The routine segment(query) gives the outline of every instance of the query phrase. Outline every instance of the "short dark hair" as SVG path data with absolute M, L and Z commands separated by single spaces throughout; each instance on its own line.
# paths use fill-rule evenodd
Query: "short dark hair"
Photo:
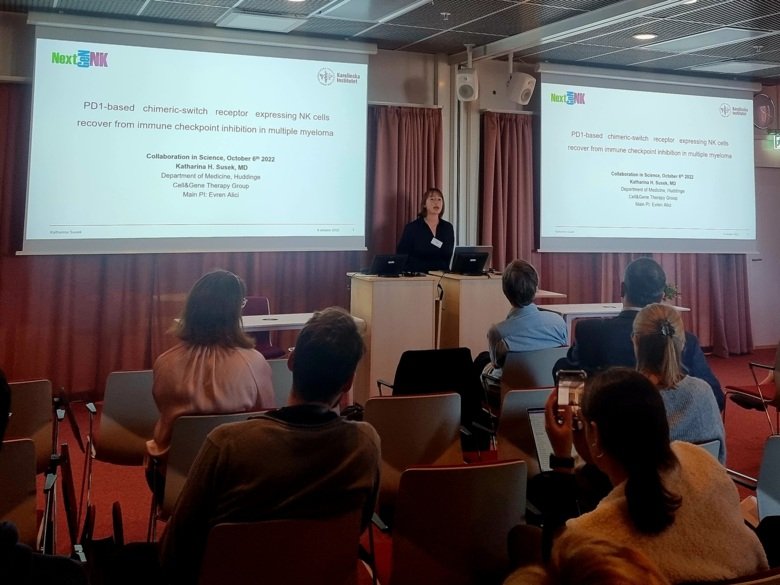
M 355 371 L 364 351 L 364 344 L 353 317 L 340 307 L 330 307 L 314 313 L 300 333 L 295 344 L 292 371 L 294 392 L 306 402 L 332 402 Z
M 647 257 L 642 257 L 633 261 L 626 267 L 623 281 L 625 298 L 632 304 L 639 307 L 658 302 L 662 300 L 666 283 L 666 276 L 661 266 L 654 259 Z
M 506 297 L 513 306 L 518 307 L 526 306 L 532 302 L 536 294 L 538 285 L 538 274 L 534 267 L 529 263 L 523 260 L 518 259 L 511 262 L 506 268 L 503 273 L 502 280 L 502 286 L 503 292 Z
M 677 466 L 678 461 L 670 446 L 669 427 L 664 404 L 660 393 L 650 380 L 637 371 L 627 368 L 611 368 L 588 381 L 582 400 L 581 412 L 587 423 L 595 422 L 598 428 L 601 449 L 623 467 L 627 475 L 625 490 L 628 514 L 635 528 L 642 534 L 658 534 L 674 522 L 675 512 L 682 502 L 679 496 L 667 490 L 662 481 L 662 473 Z
M 418 218 L 425 218 L 427 214 L 426 207 L 426 202 L 429 197 L 434 194 L 440 196 L 442 199 L 442 208 L 439 217 L 443 216 L 445 209 L 445 202 L 443 194 L 441 190 L 435 187 L 431 187 L 426 190 L 423 194 L 420 205 L 420 208 L 418 212 Z
M 0 443 L 2 442 L 9 421 L 11 394 L 10 387 L 4 372 L 0 369 Z
M 243 332 L 241 321 L 241 309 L 247 291 L 243 282 L 235 273 L 224 270 L 214 270 L 201 277 L 193 286 L 188 295 L 183 312 L 174 333 L 182 340 L 192 345 L 208 346 L 239 347 L 249 348 L 254 347 L 254 341 Z

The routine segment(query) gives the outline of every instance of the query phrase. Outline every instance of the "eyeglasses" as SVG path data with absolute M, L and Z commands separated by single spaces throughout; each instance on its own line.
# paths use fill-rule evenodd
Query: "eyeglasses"
M 241 308 L 244 309 L 247 303 L 247 298 L 243 298 L 241 304 Z

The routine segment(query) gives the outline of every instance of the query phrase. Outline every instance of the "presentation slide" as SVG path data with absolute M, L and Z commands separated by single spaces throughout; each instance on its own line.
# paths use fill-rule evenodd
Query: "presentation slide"
M 24 253 L 364 249 L 367 79 L 367 64 L 280 58 L 41 39 L 36 44 L 32 133 Z
M 752 101 L 741 99 L 543 83 L 541 87 L 540 248 L 545 251 L 604 251 L 745 252 L 755 244 L 755 199 Z

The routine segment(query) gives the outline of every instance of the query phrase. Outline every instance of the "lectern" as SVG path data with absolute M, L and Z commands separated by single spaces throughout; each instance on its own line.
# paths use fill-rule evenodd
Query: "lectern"
M 434 297 L 438 278 L 431 276 L 401 277 L 390 278 L 350 273 L 351 295 L 351 314 L 364 320 L 366 324 L 365 340 L 366 352 L 358 367 L 353 391 L 355 400 L 364 404 L 369 397 L 377 394 L 376 379 L 381 378 L 392 382 L 397 364 L 403 351 L 414 349 L 433 349 L 435 345 Z

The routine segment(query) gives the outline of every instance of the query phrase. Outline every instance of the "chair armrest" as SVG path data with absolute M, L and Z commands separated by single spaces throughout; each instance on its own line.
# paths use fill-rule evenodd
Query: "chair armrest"
M 774 370 L 774 366 L 772 365 L 763 364 L 755 362 L 749 362 L 749 367 L 752 368 L 758 368 L 768 370 Z
M 382 396 L 382 386 L 384 386 L 392 390 L 394 389 L 394 385 L 382 379 L 377 379 L 377 386 L 379 393 L 380 396 Z
M 727 473 L 732 480 L 737 484 L 749 489 L 755 491 L 757 486 L 757 479 L 751 477 L 736 471 L 730 469 L 726 469 Z

